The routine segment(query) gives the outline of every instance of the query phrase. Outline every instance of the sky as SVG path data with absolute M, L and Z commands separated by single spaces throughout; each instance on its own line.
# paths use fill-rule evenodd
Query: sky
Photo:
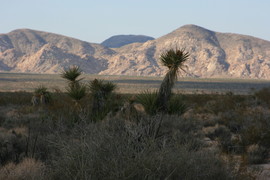
M 143 35 L 151 36 L 157 38 L 167 34 L 180 27 L 187 24 L 194 24 L 213 31 L 235 33 L 249 35 L 264 39 L 270 41 L 270 0 L 0 0 L 0 33 L 7 33 L 16 29 L 20 29 L 25 28 L 55 33 L 94 43 L 100 43 L 106 39 L 114 35 L 126 34 Z

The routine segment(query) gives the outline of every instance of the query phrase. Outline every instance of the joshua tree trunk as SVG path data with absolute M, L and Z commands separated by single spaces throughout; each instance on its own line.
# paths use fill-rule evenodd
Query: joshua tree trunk
M 172 93 L 172 89 L 174 85 L 176 78 L 174 74 L 175 74 L 175 72 L 169 71 L 164 78 L 161 84 L 158 94 L 157 103 L 159 108 L 158 111 L 166 112 L 168 109 L 168 102 L 170 98 Z

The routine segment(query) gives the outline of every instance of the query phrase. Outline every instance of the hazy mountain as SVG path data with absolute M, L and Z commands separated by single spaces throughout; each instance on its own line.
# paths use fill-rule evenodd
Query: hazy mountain
M 203 77 L 223 77 L 246 78 L 259 78 L 270 79 L 270 42 L 268 41 L 249 36 L 227 33 L 219 33 L 194 25 L 185 25 L 168 34 L 157 39 L 148 41 L 143 43 L 134 43 L 123 46 L 119 48 L 110 49 L 98 44 L 89 43 L 64 36 L 43 32 L 24 29 L 0 35 L 0 71 L 23 72 L 56 73 L 61 72 L 62 68 L 75 64 L 80 66 L 85 73 L 124 75 L 146 75 L 155 76 L 164 75 L 167 69 L 159 65 L 159 58 L 161 53 L 170 48 L 183 48 L 191 54 L 189 61 L 186 64 L 186 73 L 181 74 L 184 76 Z
M 154 38 L 152 37 L 141 35 L 117 35 L 109 38 L 102 42 L 101 45 L 106 46 L 104 47 L 114 48 L 118 48 L 128 44 L 135 43 L 143 43 L 150 40 L 154 40 Z

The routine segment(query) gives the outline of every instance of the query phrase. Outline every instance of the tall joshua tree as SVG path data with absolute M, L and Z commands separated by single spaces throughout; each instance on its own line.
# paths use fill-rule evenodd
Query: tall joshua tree
M 162 54 L 161 53 L 160 60 L 161 64 L 167 67 L 168 69 L 166 74 L 162 82 L 158 92 L 157 103 L 158 111 L 164 112 L 168 111 L 168 102 L 170 99 L 172 93 L 172 89 L 174 85 L 177 80 L 178 75 L 180 71 L 180 70 L 185 71 L 184 68 L 184 62 L 186 62 L 187 61 L 189 57 L 189 53 L 187 51 L 186 53 L 184 49 L 172 49 L 168 50 Z

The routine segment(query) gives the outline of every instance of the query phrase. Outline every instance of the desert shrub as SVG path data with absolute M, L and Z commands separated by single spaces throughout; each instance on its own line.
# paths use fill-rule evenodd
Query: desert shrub
M 26 140 L 25 139 L 22 135 L 18 134 L 14 131 L 8 131 L 5 129 L 1 129 L 0 134 L 0 165 L 4 165 L 6 163 L 10 161 L 17 162 L 19 162 L 23 156 L 25 151 Z
M 241 109 L 245 108 L 246 106 L 244 102 L 246 101 L 246 97 L 244 96 L 239 95 L 235 95 L 231 93 L 229 93 L 225 94 L 215 95 L 212 100 L 206 102 L 204 108 L 205 111 L 211 113 L 213 113 L 217 115 L 220 113 L 231 111 L 238 111 Z
M 146 113 L 151 114 L 149 115 L 154 115 L 157 111 L 158 107 L 156 102 L 157 100 L 158 92 L 156 91 L 150 92 L 152 91 L 146 90 L 136 96 L 136 100 L 144 106 Z
M 252 112 L 246 116 L 245 115 L 245 120 L 243 124 L 243 128 L 241 129 L 240 134 L 243 140 L 244 145 L 247 146 L 253 144 L 257 144 L 263 146 L 267 148 L 270 148 L 270 123 L 269 119 L 270 115 L 266 110 L 262 109 L 260 110 L 258 109 L 257 108 L 256 113 Z
M 16 164 L 12 162 L 7 164 L 4 166 L 0 167 L 0 179 L 13 180 L 39 180 L 46 179 L 45 176 L 45 165 L 41 162 L 31 158 L 24 158 L 21 163 Z
M 226 153 L 243 153 L 244 149 L 244 147 L 242 144 L 241 138 L 238 136 L 233 136 L 229 129 L 225 126 L 222 125 L 217 128 L 211 133 L 207 134 L 207 138 L 208 137 L 211 139 L 216 139 L 219 141 L 219 145 L 220 145 L 222 151 Z
M 247 150 L 247 159 L 250 164 L 258 164 L 266 162 L 266 158 L 268 157 L 268 149 L 262 146 L 257 145 L 259 144 L 254 144 L 250 146 L 249 146 Z
M 50 154 L 50 150 L 46 139 L 51 133 L 51 122 L 45 122 L 45 117 L 38 117 L 40 118 L 29 119 L 21 124 L 14 124 L 10 129 L 6 129 L 2 128 L 0 132 L 0 165 L 3 165 L 8 162 L 13 162 L 17 163 L 21 161 L 25 157 L 34 157 L 38 158 L 42 160 L 46 160 Z
M 34 92 L 34 96 L 38 97 L 39 99 L 39 103 L 42 104 L 47 104 L 51 102 L 52 101 L 52 97 L 51 94 L 45 86 L 41 85 L 42 86 L 37 86 L 39 87 L 35 88 Z
M 5 122 L 5 118 L 6 119 L 4 115 L 0 114 L 0 126 L 3 126 L 1 125 Z
M 33 94 L 29 92 L 25 92 L 22 91 L 18 92 L 1 92 L 0 95 L 0 106 L 11 105 L 11 104 L 16 105 L 22 105 L 31 104 L 30 100 L 32 95 Z
M 243 122 L 245 118 L 244 117 L 244 113 L 236 110 L 230 110 L 226 112 L 224 112 L 219 114 L 219 117 L 217 121 L 219 124 L 224 125 L 229 128 L 232 133 L 237 133 L 242 129 L 244 122 Z
M 168 106 L 168 114 L 176 114 L 181 115 L 185 113 L 188 109 L 188 107 L 183 101 L 182 97 L 179 95 L 174 95 L 174 97 L 173 95 L 169 101 Z
M 155 91 L 152 92 L 148 90 L 143 91 L 143 92 L 136 96 L 136 100 L 141 104 L 144 106 L 146 113 L 153 115 L 157 113 L 159 107 L 157 103 L 158 93 L 159 92 Z M 168 105 L 166 113 L 171 114 L 176 114 L 181 115 L 185 113 L 188 109 L 188 107 L 183 101 L 183 100 L 182 96 L 178 95 L 172 95 L 170 98 L 169 102 L 168 100 Z
M 270 88 L 264 88 L 254 93 L 254 96 L 259 100 L 262 102 L 266 103 L 269 107 L 270 105 Z
M 231 137 L 231 134 L 229 130 L 226 126 L 221 126 L 223 125 L 219 126 L 211 133 L 207 134 L 207 136 L 211 139 L 213 139 L 218 138 L 223 136 L 224 138 L 227 137 Z
M 215 126 L 217 122 L 218 118 L 216 117 L 208 117 L 208 118 L 203 120 L 203 125 L 204 127 L 208 127 Z
M 51 144 L 58 150 L 54 156 L 50 168 L 50 175 L 51 179 L 167 179 L 232 179 L 235 175 L 231 169 L 218 158 L 216 154 L 201 149 L 191 150 L 189 145 L 181 141 L 182 135 L 175 126 L 179 121 L 167 125 L 166 129 L 172 128 L 174 132 L 165 131 L 162 126 L 158 137 L 149 132 L 149 126 L 145 125 L 137 124 L 120 119 L 108 119 L 110 120 L 95 123 L 85 124 L 78 124 L 71 132 L 68 136 L 59 135 L 57 139 Z M 186 124 L 177 126 L 182 128 L 191 126 Z M 172 119 L 163 121 L 166 122 L 171 122 Z M 144 123 L 150 119 L 143 119 Z M 191 127 L 187 132 L 192 132 Z M 151 122 L 157 122 L 157 120 L 151 120 Z M 161 132 L 168 132 L 164 134 Z

